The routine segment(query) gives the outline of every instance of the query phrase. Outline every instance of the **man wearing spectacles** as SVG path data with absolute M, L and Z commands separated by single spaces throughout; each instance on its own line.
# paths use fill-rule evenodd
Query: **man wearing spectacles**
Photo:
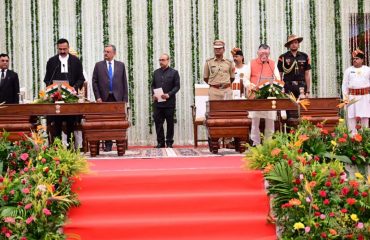
M 170 56 L 165 53 L 160 56 L 159 60 L 160 68 L 154 71 L 153 76 L 151 87 L 152 91 L 154 104 L 153 105 L 153 114 L 155 125 L 157 137 L 157 144 L 156 148 L 164 148 L 166 143 L 168 148 L 172 148 L 174 140 L 173 141 L 174 133 L 174 119 L 176 103 L 176 94 L 180 88 L 180 79 L 178 71 L 170 67 Z M 163 125 L 165 120 L 167 124 L 167 129 L 166 138 L 165 138 Z

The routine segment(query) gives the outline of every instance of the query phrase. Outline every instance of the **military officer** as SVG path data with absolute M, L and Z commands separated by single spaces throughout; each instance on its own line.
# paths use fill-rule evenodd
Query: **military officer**
M 278 67 L 281 77 L 285 83 L 284 89 L 286 93 L 292 92 L 298 99 L 300 92 L 299 88 L 304 88 L 305 97 L 309 97 L 311 81 L 310 76 L 310 68 L 311 70 L 310 60 L 307 54 L 303 52 L 298 51 L 300 44 L 304 39 L 295 35 L 290 35 L 287 41 L 284 46 L 290 50 L 285 53 L 281 55 L 278 60 Z
M 214 57 L 207 59 L 204 68 L 204 81 L 210 85 L 209 92 L 209 100 L 218 100 L 231 99 L 232 95 L 231 84 L 234 80 L 235 76 L 234 70 L 234 66 L 232 61 L 224 58 L 225 47 L 225 43 L 221 40 L 215 40 L 213 44 L 214 50 Z

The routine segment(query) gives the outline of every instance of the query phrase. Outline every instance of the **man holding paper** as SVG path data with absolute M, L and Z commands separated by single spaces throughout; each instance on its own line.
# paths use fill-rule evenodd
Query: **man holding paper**
M 173 143 L 174 129 L 174 116 L 176 104 L 176 98 L 175 94 L 179 91 L 180 87 L 180 79 L 178 71 L 174 69 L 169 66 L 170 58 L 168 54 L 162 54 L 159 59 L 160 68 L 154 71 L 153 76 L 151 88 L 152 88 L 153 98 L 154 102 L 153 106 L 154 110 L 154 114 L 153 115 L 156 129 L 157 139 L 157 144 L 156 148 L 164 148 L 166 143 L 167 147 L 172 148 Z M 167 133 L 165 139 L 163 125 L 165 120 L 167 123 Z

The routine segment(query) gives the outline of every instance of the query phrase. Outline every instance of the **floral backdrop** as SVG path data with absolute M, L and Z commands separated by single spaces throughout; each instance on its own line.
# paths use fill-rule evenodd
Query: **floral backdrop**
M 149 95 L 150 76 L 152 71 L 159 67 L 158 58 L 162 52 L 170 53 L 173 58 L 172 64 L 179 70 L 181 78 L 181 89 L 178 95 L 175 134 L 175 144 L 191 144 L 193 139 L 190 106 L 193 102 L 193 89 L 194 83 L 202 82 L 202 67 L 205 60 L 212 55 L 212 42 L 216 37 L 226 41 L 226 56 L 230 57 L 230 49 L 237 45 L 242 47 L 246 60 L 255 57 L 257 48 L 261 42 L 265 42 L 271 46 L 273 60 L 286 50 L 283 46 L 288 34 L 292 33 L 305 37 L 300 48 L 311 56 L 313 67 L 313 94 L 321 97 L 337 96 L 343 70 L 349 66 L 350 36 L 353 31 L 350 27 L 350 13 L 370 13 L 370 1 L 362 0 L 332 0 L 328 1 L 312 0 L 201 0 L 186 0 L 182 1 L 166 0 L 93 0 L 1 0 L 0 5 L 0 29 L 4 29 L 0 35 L 0 51 L 9 53 L 11 58 L 11 67 L 20 75 L 21 87 L 25 88 L 29 99 L 34 98 L 38 91 L 44 88 L 43 80 L 47 59 L 55 54 L 54 41 L 61 37 L 68 38 L 71 46 L 79 52 L 83 62 L 86 79 L 90 81 L 95 62 L 102 60 L 104 43 L 116 44 L 118 51 L 116 59 L 125 61 L 129 77 L 130 93 L 130 119 L 133 124 L 129 132 L 129 145 L 146 145 L 155 143 L 155 138 Z

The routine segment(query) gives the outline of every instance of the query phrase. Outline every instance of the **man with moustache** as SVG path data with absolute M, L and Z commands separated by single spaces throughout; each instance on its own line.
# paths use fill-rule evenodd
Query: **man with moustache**
M 54 80 L 63 80 L 68 82 L 70 86 L 74 87 L 77 93 L 82 86 L 85 80 L 83 74 L 83 70 L 81 61 L 76 56 L 69 54 L 69 44 L 68 40 L 62 38 L 57 41 L 57 48 L 58 54 L 50 58 L 47 63 L 46 68 L 46 73 L 44 79 L 44 83 L 48 86 L 52 84 Z M 73 133 L 75 124 L 80 120 L 78 116 L 59 116 L 57 117 L 47 117 L 48 125 L 52 125 L 52 140 L 56 137 L 62 138 L 61 137 L 63 121 L 67 124 L 63 130 L 68 137 L 68 145 L 70 142 L 71 134 Z

